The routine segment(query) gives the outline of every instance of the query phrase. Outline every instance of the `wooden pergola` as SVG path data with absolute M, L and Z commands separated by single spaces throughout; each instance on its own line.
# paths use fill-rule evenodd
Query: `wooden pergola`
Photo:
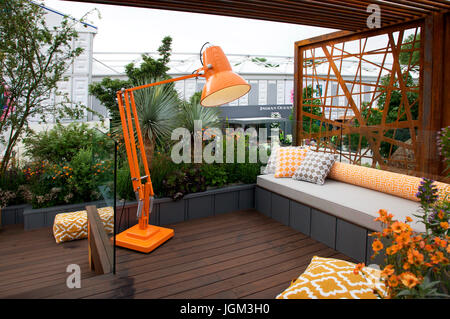
M 436 140 L 437 132 L 443 127 L 450 126 L 450 60 L 445 56 L 450 50 L 450 0 L 331 0 L 322 1 L 312 0 L 215 0 L 88 0 L 87 2 L 199 13 L 264 20 L 338 29 L 340 31 L 295 43 L 295 85 L 294 104 L 296 123 L 296 143 L 301 144 L 304 138 L 316 138 L 323 142 L 321 147 L 336 153 L 343 153 L 329 145 L 344 135 L 358 134 L 359 140 L 356 156 L 349 155 L 348 159 L 355 163 L 361 163 L 361 158 L 369 156 L 361 149 L 362 138 L 368 144 L 373 166 L 378 165 L 383 168 L 442 180 L 444 167 L 439 154 Z M 357 71 L 353 81 L 344 81 L 339 67 L 348 56 L 359 60 L 358 71 L 367 62 L 380 70 L 380 76 L 373 88 L 373 97 L 368 105 L 364 105 L 371 112 L 377 92 L 382 91 L 387 95 L 386 107 L 374 106 L 382 116 L 381 122 L 371 126 L 362 115 L 361 103 L 357 104 L 358 94 L 361 100 L 362 86 L 373 85 L 363 82 Z M 305 83 L 313 83 L 320 78 L 313 72 L 319 63 L 328 65 L 328 77 L 320 79 L 326 83 L 336 82 L 343 93 L 329 93 L 320 99 L 320 115 L 305 111 L 305 101 L 301 98 Z M 346 97 L 347 105 L 344 112 L 350 109 L 360 124 L 356 127 L 333 120 L 325 114 L 327 110 L 336 106 L 330 105 L 329 100 L 340 96 Z M 397 119 L 390 122 L 386 120 L 389 109 L 389 99 L 393 92 L 397 92 L 403 97 Z M 370 29 L 366 23 L 371 12 L 367 10 L 370 4 L 378 5 L 381 11 L 381 28 Z M 386 46 L 373 50 L 365 49 L 365 45 L 372 37 L 383 36 L 387 39 Z M 408 86 L 402 76 L 413 69 L 419 74 L 416 86 Z M 389 69 L 384 63 L 375 63 L 367 57 L 377 54 L 385 58 L 389 55 L 393 62 Z M 400 65 L 399 56 L 405 52 L 411 55 L 416 51 L 420 59 Z M 392 138 L 400 128 L 409 131 L 410 140 L 406 142 Z M 359 52 L 350 52 L 344 48 L 345 42 L 360 42 Z M 308 131 L 303 124 L 309 121 L 321 124 L 318 132 Z M 393 80 L 386 84 L 380 84 L 382 71 L 387 71 Z M 393 155 L 398 148 L 403 148 L 408 158 L 398 159 Z M 405 44 L 405 32 L 412 31 L 415 35 L 411 42 Z M 383 156 L 377 150 L 382 144 L 387 150 Z M 414 101 L 409 98 L 411 92 L 418 94 Z M 410 110 L 418 107 L 418 116 Z M 353 91 L 359 84 L 359 91 Z

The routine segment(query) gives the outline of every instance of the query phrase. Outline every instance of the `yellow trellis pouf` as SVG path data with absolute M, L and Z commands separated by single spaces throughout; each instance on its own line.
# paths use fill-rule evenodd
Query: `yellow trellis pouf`
M 57 243 L 87 238 L 87 213 L 84 209 L 84 211 L 71 212 L 67 213 L 61 213 L 56 215 L 54 220 L 53 231 L 54 236 Z M 104 207 L 98 209 L 98 213 L 107 233 L 112 233 L 113 231 L 114 220 L 113 207 Z
M 347 261 L 330 258 L 326 258 L 314 256 L 310 264 L 302 275 L 299 276 L 287 289 L 277 296 L 277 299 L 375 299 L 378 297 L 374 292 L 375 289 L 381 296 L 386 296 L 386 288 L 384 284 L 380 279 L 381 271 L 367 267 L 362 268 L 363 276 L 359 274 L 354 274 L 355 264 Z

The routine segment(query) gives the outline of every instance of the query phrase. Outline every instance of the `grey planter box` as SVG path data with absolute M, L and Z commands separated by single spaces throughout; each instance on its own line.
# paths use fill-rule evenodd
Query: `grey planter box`
M 15 224 L 23 224 L 24 222 L 23 212 L 27 209 L 31 209 L 31 205 L 27 204 L 22 204 L 18 205 L 8 206 L 2 209 L 1 210 L 1 225 L 3 226 Z
M 35 229 L 43 227 L 52 227 L 56 214 L 67 212 L 72 212 L 76 211 L 85 210 L 86 205 L 94 205 L 98 207 L 98 208 L 108 206 L 104 201 L 96 201 L 94 202 L 82 203 L 49 207 L 48 208 L 32 209 L 30 206 L 24 210 L 23 214 L 24 220 L 24 230 L 30 230 Z
M 161 198 L 155 199 L 150 219 L 150 223 L 154 225 L 167 225 L 182 222 L 190 219 L 201 218 L 234 211 L 254 208 L 255 188 L 255 184 L 245 184 L 225 187 L 187 195 L 180 200 L 174 201 L 169 198 Z M 104 207 L 108 205 L 102 201 L 76 204 L 37 209 L 32 209 L 28 206 L 23 213 L 25 230 L 29 230 L 44 227 L 49 227 L 53 225 L 56 214 L 66 212 L 70 212 L 84 210 L 86 205 L 95 205 L 98 207 Z M 137 201 L 132 202 L 117 202 L 116 207 L 116 223 L 119 232 L 124 230 L 136 224 L 138 220 L 136 215 L 137 211 Z

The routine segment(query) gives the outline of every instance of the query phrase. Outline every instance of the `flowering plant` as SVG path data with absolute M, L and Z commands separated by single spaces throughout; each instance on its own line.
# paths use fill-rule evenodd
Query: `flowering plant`
M 450 175 L 450 126 L 441 129 L 438 133 L 437 139 L 439 151 L 440 155 L 444 158 L 444 161 L 446 165 L 446 168 L 444 172 L 447 171 L 447 174 Z
M 418 233 L 413 231 L 410 225 L 412 219 L 408 216 L 404 222 L 393 220 L 394 216 L 383 209 L 379 210 L 379 216 L 374 220 L 383 223 L 384 229 L 380 232 L 375 232 L 370 235 L 375 238 L 372 245 L 374 253 L 372 259 L 383 251 L 385 252 L 384 268 L 381 273 L 381 280 L 385 283 L 388 295 L 384 296 L 377 292 L 380 297 L 389 298 L 423 298 L 450 297 L 448 293 L 450 286 L 449 259 L 450 259 L 449 230 L 450 206 L 447 198 L 438 202 L 437 190 L 432 181 L 424 178 L 416 195 L 419 199 L 421 204 L 421 215 L 414 215 L 425 225 L 426 233 Z M 359 264 L 355 269 L 355 273 L 359 273 L 364 264 Z

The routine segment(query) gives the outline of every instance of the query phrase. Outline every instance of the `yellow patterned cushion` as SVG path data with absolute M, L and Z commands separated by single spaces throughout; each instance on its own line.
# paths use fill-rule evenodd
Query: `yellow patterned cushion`
M 419 201 L 415 194 L 417 193 L 421 180 L 420 178 L 412 176 L 361 166 L 337 162 L 335 162 L 329 173 L 328 178 L 363 187 L 386 193 L 403 198 L 415 201 Z M 440 182 L 434 182 L 438 189 L 439 198 L 442 199 L 450 192 L 450 185 Z
M 57 243 L 79 239 L 87 238 L 87 213 L 84 209 L 84 211 L 71 212 L 67 213 L 61 213 L 56 215 L 54 220 L 53 231 L 54 236 Z M 109 234 L 113 232 L 114 219 L 113 208 L 111 207 L 98 208 L 98 213 L 105 227 L 105 231 Z
M 374 299 L 379 298 L 373 292 L 375 288 L 383 297 L 386 293 L 386 287 L 380 279 L 381 271 L 367 267 L 363 267 L 362 271 L 366 278 L 359 274 L 355 276 L 354 271 L 356 264 L 341 260 L 330 258 L 325 258 L 314 256 L 310 264 L 302 275 L 301 275 L 283 292 L 277 296 L 277 299 Z
M 275 173 L 274 177 L 278 178 L 285 177 L 292 177 L 306 155 L 309 149 L 310 148 L 296 147 L 280 147 L 277 149 L 276 162 L 276 166 Z

